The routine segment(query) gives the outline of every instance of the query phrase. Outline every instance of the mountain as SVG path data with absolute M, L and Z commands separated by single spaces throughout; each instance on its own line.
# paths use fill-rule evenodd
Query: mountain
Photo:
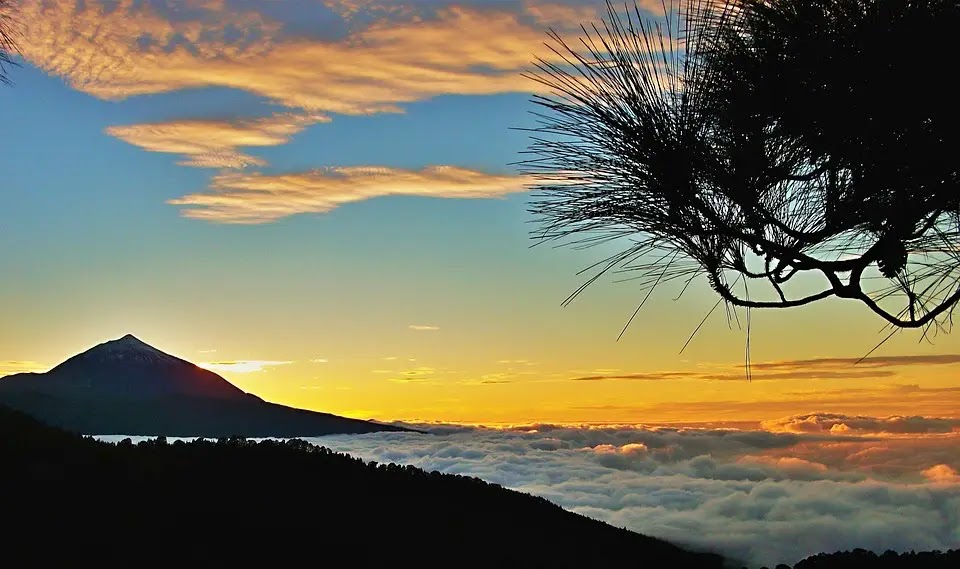
M 405 466 L 370 463 L 298 440 L 257 442 L 240 439 L 167 443 L 162 438 L 150 442 L 107 444 L 42 425 L 22 414 L 0 408 L 0 487 L 3 497 L 4 533 L 0 561 L 11 567 L 46 567 L 92 565 L 97 567 L 250 566 L 283 567 L 405 567 L 660 568 L 721 569 L 721 556 L 690 552 L 669 543 L 612 526 L 563 509 L 549 501 L 464 476 L 442 474 Z
M 49 424 L 81 433 L 103 435 L 116 434 L 159 436 L 246 437 L 303 437 L 329 434 L 405 430 L 399 427 L 278 405 L 244 392 L 217 374 L 154 348 L 131 335 L 101 344 L 69 359 L 47 372 L 17 374 L 0 379 L 0 403 L 29 414 Z

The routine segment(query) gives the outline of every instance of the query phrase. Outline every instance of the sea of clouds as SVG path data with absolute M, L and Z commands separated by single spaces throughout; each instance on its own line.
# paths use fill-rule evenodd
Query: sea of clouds
M 368 460 L 410 464 L 429 470 L 474 476 L 510 488 L 542 496 L 568 509 L 629 529 L 703 550 L 713 550 L 749 566 L 792 564 L 811 554 L 862 547 L 880 552 L 960 548 L 960 420 L 917 417 L 873 418 L 823 414 L 792 417 L 766 423 L 758 430 L 624 426 L 613 427 L 536 425 L 503 429 L 449 425 L 416 425 L 429 434 L 399 433 L 318 437 L 309 441 Z
M 830 414 L 812 414 L 765 422 L 754 430 L 691 427 L 530 425 L 506 429 L 443 424 L 408 425 L 428 433 L 381 433 L 308 438 L 310 442 L 372 461 L 415 465 L 426 470 L 474 476 L 505 487 L 542 496 L 570 510 L 693 548 L 721 553 L 739 564 L 755 567 L 794 563 L 814 553 L 863 548 L 880 552 L 960 548 L 960 420 L 924 417 L 881 418 Z M 112 441 L 124 437 L 100 437 Z

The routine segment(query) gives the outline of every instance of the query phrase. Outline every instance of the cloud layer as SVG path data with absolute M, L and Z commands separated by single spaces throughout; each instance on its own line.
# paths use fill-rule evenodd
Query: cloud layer
M 22 6 L 24 28 L 23 57 L 48 73 L 62 77 L 73 88 L 103 99 L 121 100 L 137 96 L 211 87 L 242 90 L 289 111 L 268 117 L 194 118 L 108 127 L 107 133 L 147 151 L 184 155 L 179 165 L 230 170 L 268 166 L 264 160 L 239 149 L 286 144 L 294 134 L 334 114 L 359 115 L 402 111 L 402 105 L 443 95 L 486 95 L 540 90 L 539 84 L 522 76 L 536 53 L 554 57 L 543 45 L 547 25 L 576 33 L 579 23 L 597 16 L 601 2 L 445 2 L 398 4 L 359 0 L 332 0 L 295 6 L 314 24 L 308 31 L 288 14 L 284 22 L 273 18 L 279 13 L 265 5 L 256 10 L 224 0 L 136 0 L 69 2 L 26 0 Z M 209 192 L 190 194 L 172 202 L 186 207 L 187 217 L 225 223 L 264 223 L 297 213 L 326 213 L 341 204 L 382 195 L 432 195 L 456 198 L 492 197 L 524 189 L 513 179 L 450 167 L 439 167 L 418 172 L 351 169 L 278 174 L 230 173 L 212 178 Z M 423 182 L 423 190 L 410 184 Z
M 826 358 L 761 362 L 750 362 L 750 380 L 835 379 L 850 379 L 889 378 L 897 375 L 895 367 L 960 364 L 960 354 L 939 354 L 935 355 L 903 355 L 863 358 Z M 569 379 L 576 381 L 630 380 L 637 381 L 649 381 L 691 379 L 718 381 L 734 381 L 747 379 L 747 374 L 743 367 L 705 367 L 701 369 L 686 371 L 627 373 L 615 372 L 576 376 Z
M 920 416 L 896 416 L 879 419 L 874 417 L 824 413 L 795 416 L 777 420 L 762 422 L 765 429 L 776 431 L 807 433 L 859 434 L 913 434 L 946 433 L 960 430 L 960 419 L 933 418 Z
M 515 175 L 499 175 L 450 166 L 431 166 L 418 171 L 379 167 L 330 168 L 301 173 L 270 175 L 258 173 L 223 173 L 213 177 L 210 192 L 198 193 L 171 200 L 171 204 L 185 207 L 184 216 L 220 223 L 254 224 L 270 222 L 288 216 L 305 213 L 325 213 L 345 204 L 383 196 L 396 195 L 447 198 L 493 198 L 525 190 L 527 180 Z
M 812 433 L 630 427 L 578 428 L 543 425 L 505 430 L 428 425 L 431 435 L 383 434 L 318 438 L 314 442 L 372 460 L 416 465 L 430 470 L 471 475 L 545 497 L 569 509 L 645 533 L 703 549 L 716 550 L 745 564 L 793 563 L 813 553 L 860 547 L 876 550 L 944 549 L 960 547 L 960 458 L 954 450 L 960 441 L 958 433 L 894 438 L 852 437 L 820 432 Z M 879 418 L 851 417 L 843 421 L 890 425 L 898 421 Z M 933 425 L 945 420 L 924 418 Z
M 556 13 L 538 6 L 533 14 L 489 6 L 443 5 L 434 10 L 405 10 L 388 19 L 376 19 L 345 37 L 313 37 L 283 33 L 285 25 L 252 11 L 240 11 L 224 2 L 205 10 L 180 10 L 175 14 L 158 3 L 123 0 L 115 3 L 87 2 L 49 2 L 35 0 L 24 3 L 25 36 L 24 55 L 34 64 L 67 80 L 74 88 L 108 100 L 191 88 L 222 87 L 244 90 L 286 107 L 342 114 L 361 114 L 398 111 L 398 105 L 446 94 L 489 94 L 530 91 L 536 86 L 518 72 L 529 67 L 532 53 L 539 50 L 546 36 L 537 16 Z
M 293 135 L 310 125 L 330 120 L 322 115 L 301 115 L 286 113 L 263 118 L 252 119 L 218 120 L 199 119 L 109 127 L 106 133 L 148 151 L 181 154 L 186 157 L 179 165 L 206 168 L 236 169 L 251 166 L 266 166 L 266 161 L 239 151 L 241 147 L 275 146 L 287 143 Z

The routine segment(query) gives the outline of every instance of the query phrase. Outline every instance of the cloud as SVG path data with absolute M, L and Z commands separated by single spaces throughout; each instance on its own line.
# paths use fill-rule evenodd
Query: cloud
M 404 383 L 423 382 L 433 378 L 437 371 L 435 368 L 425 366 L 421 366 L 416 368 L 411 369 L 401 372 L 390 379 L 390 381 Z M 384 370 L 388 373 L 394 373 L 389 370 Z
M 593 381 L 616 380 L 658 381 L 676 379 L 702 379 L 702 374 L 695 372 L 654 372 L 650 373 L 636 373 L 620 374 L 614 373 L 583 376 L 570 378 L 571 381 Z
M 710 400 L 678 401 L 650 404 L 614 404 L 580 405 L 570 409 L 584 412 L 595 419 L 613 413 L 621 420 L 647 421 L 698 422 L 705 416 L 720 422 L 734 422 L 754 421 L 757 426 L 761 420 L 804 413 L 811 414 L 810 410 L 832 410 L 836 413 L 856 415 L 866 412 L 876 415 L 891 416 L 908 413 L 944 417 L 956 416 L 960 403 L 960 387 L 928 387 L 894 384 L 868 388 L 820 389 L 782 393 L 775 397 L 733 400 L 714 399 Z
M 399 111 L 399 105 L 447 94 L 480 95 L 537 90 L 537 85 L 519 73 L 529 67 L 534 52 L 544 52 L 545 28 L 520 10 L 451 5 L 395 12 L 389 19 L 376 19 L 345 37 L 314 37 L 286 32 L 285 23 L 273 21 L 258 12 L 233 8 L 178 13 L 175 17 L 157 3 L 122 0 L 116 3 L 31 1 L 23 4 L 25 26 L 24 57 L 50 74 L 61 76 L 76 89 L 104 99 L 116 100 L 134 96 L 205 87 L 221 87 L 244 90 L 289 108 L 340 114 L 363 114 Z
M 106 133 L 148 151 L 181 154 L 185 156 L 179 165 L 207 168 L 241 168 L 267 165 L 263 160 L 241 152 L 237 148 L 284 145 L 294 135 L 310 125 L 330 120 L 322 115 L 301 115 L 289 113 L 281 113 L 268 117 L 249 119 L 219 120 L 198 119 L 108 127 Z
M 752 368 L 759 370 L 790 369 L 797 369 L 847 367 L 869 368 L 910 366 L 919 365 L 944 365 L 960 363 L 960 354 L 940 354 L 936 355 L 907 355 L 870 357 L 862 359 L 856 358 L 823 358 L 753 363 Z
M 528 180 L 516 175 L 492 174 L 451 166 L 429 166 L 418 171 L 381 167 L 338 167 L 293 174 L 266 175 L 258 173 L 223 173 L 213 177 L 209 192 L 188 195 L 168 202 L 174 205 L 184 206 L 183 216 L 220 223 L 250 224 L 267 223 L 289 216 L 306 213 L 326 213 L 344 204 L 391 195 L 471 199 L 502 197 L 511 193 L 525 191 Z
M 960 418 L 953 419 L 922 417 L 924 416 L 896 416 L 881 418 L 862 416 L 853 416 L 831 413 L 798 415 L 761 423 L 765 429 L 775 431 L 814 433 L 826 433 L 843 435 L 852 434 L 908 434 L 947 433 L 960 429 Z
M 324 5 L 342 17 L 345 21 L 353 21 L 361 17 L 373 18 L 376 22 L 391 18 L 404 17 L 408 18 L 414 16 L 417 12 L 413 6 L 397 3 L 384 2 L 380 0 L 322 0 Z
M 742 564 L 754 566 L 793 563 L 814 553 L 862 547 L 876 551 L 946 549 L 960 547 L 960 486 L 953 481 L 957 468 L 957 435 L 916 435 L 891 441 L 849 436 L 840 446 L 850 445 L 845 452 L 836 453 L 837 440 L 833 435 L 716 429 L 687 429 L 630 427 L 569 427 L 542 425 L 505 429 L 472 428 L 459 425 L 422 425 L 431 435 L 392 433 L 317 438 L 314 442 L 370 460 L 416 465 L 429 470 L 476 476 L 493 483 L 542 496 L 566 508 L 620 526 L 698 548 L 716 550 Z M 890 455 L 878 451 L 890 445 L 904 469 L 881 470 L 876 465 L 889 463 Z
M 958 473 L 956 469 L 944 464 L 939 464 L 922 471 L 922 474 L 928 478 L 931 482 L 950 484 L 960 484 L 960 473 Z
M 21 7 L 25 24 L 24 58 L 44 71 L 63 78 L 72 88 L 108 101 L 203 87 L 233 89 L 250 93 L 291 112 L 256 118 L 194 118 L 109 127 L 107 133 L 149 151 L 182 154 L 181 166 L 230 169 L 265 166 L 265 160 L 240 149 L 281 145 L 301 130 L 334 114 L 356 115 L 402 112 L 403 105 L 444 95 L 479 95 L 543 92 L 545 87 L 523 76 L 537 54 L 555 60 L 558 56 L 543 46 L 548 22 L 571 39 L 580 35 L 579 21 L 596 10 L 569 2 L 514 2 L 476 5 L 439 2 L 401 5 L 363 0 L 329 1 L 299 8 L 318 10 L 316 29 L 305 30 L 299 21 L 277 21 L 255 10 L 223 0 L 90 0 L 86 2 L 25 1 Z M 431 195 L 441 197 L 493 197 L 526 190 L 519 177 L 488 174 L 441 165 L 416 172 L 369 168 L 343 168 L 272 175 L 243 172 L 214 176 L 207 191 L 190 194 L 170 202 L 182 206 L 187 217 L 222 223 L 265 223 L 299 213 L 325 213 L 343 204 L 382 195 Z
M 647 381 L 681 380 L 686 379 L 712 381 L 747 381 L 811 379 L 854 379 L 894 377 L 896 373 L 886 370 L 830 370 L 804 369 L 767 371 L 752 369 L 749 377 L 744 370 L 737 372 L 721 372 L 705 370 L 699 371 L 632 373 L 612 373 L 581 376 L 569 378 L 573 381 L 595 381 L 618 380 Z
M 863 358 L 823 358 L 761 362 L 751 362 L 749 379 L 755 381 L 809 379 L 878 379 L 895 377 L 897 372 L 888 368 L 933 365 L 947 365 L 960 363 L 960 354 L 941 354 L 937 355 L 906 355 Z M 742 367 L 723 366 L 689 371 L 625 373 L 599 373 L 569 378 L 574 381 L 630 380 L 641 381 L 681 380 L 738 381 L 746 380 L 748 376 Z
M 568 26 L 572 23 L 587 23 L 597 21 L 600 14 L 600 8 L 604 6 L 602 2 L 581 2 L 573 3 L 531 1 L 525 3 L 526 11 L 534 17 L 540 23 L 552 26 Z
M 324 358 L 317 358 L 309 360 L 312 363 L 328 363 L 329 361 L 328 359 Z
M 207 362 L 196 363 L 197 366 L 215 372 L 248 373 L 260 372 L 269 367 L 279 366 L 292 364 L 292 361 L 245 360 L 233 360 L 229 361 Z
M 415 331 L 438 331 L 441 329 L 437 326 L 429 325 L 409 325 L 408 328 Z

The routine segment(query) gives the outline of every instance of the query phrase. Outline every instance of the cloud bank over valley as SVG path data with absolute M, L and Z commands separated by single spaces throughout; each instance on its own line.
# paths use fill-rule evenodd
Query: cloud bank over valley
M 960 548 L 960 453 L 956 452 L 960 431 L 957 420 L 921 417 L 876 418 L 813 414 L 766 422 L 763 430 L 745 431 L 727 429 L 629 426 L 583 427 L 540 425 L 503 429 L 446 425 L 419 425 L 431 434 L 384 433 L 316 438 L 312 442 L 378 462 L 410 464 L 429 470 L 475 476 L 506 487 L 542 496 L 568 509 L 630 529 L 697 548 L 713 550 L 751 566 L 793 564 L 810 554 L 861 547 L 879 552 Z

